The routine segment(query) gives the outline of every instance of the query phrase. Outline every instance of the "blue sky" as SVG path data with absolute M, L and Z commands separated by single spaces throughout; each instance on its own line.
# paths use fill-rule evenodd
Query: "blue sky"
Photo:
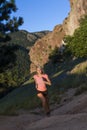
M 24 24 L 18 29 L 22 29 L 25 30 L 29 32 L 36 32 L 45 30 L 49 30 L 52 31 L 55 25 L 61 24 L 66 17 L 67 17 L 70 10 L 70 5 L 69 0 L 15 0 L 17 8 L 18 8 L 17 12 L 12 15 L 16 16 L 19 17 L 19 16 L 23 17 L 24 21 Z

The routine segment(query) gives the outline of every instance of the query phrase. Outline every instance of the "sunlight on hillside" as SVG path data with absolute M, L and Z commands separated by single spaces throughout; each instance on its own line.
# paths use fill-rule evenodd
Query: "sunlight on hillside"
M 61 74 L 62 72 L 63 74 L 63 70 L 61 70 L 61 71 L 56 73 L 51 77 L 54 78 Z
M 27 80 L 26 83 L 25 81 L 23 85 L 27 85 L 33 83 L 35 81 L 32 79 Z
M 70 73 L 72 74 L 76 74 L 87 73 L 87 61 L 82 63 L 81 63 L 75 66 Z

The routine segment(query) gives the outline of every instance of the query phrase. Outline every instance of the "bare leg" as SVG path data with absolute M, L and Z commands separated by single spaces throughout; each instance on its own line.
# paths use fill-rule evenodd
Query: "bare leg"
M 44 97 L 42 93 L 38 93 L 37 95 L 40 99 L 42 101 L 42 105 L 44 109 L 44 110 L 47 114 L 50 110 L 49 107 L 48 99 L 45 97 Z
M 49 104 L 49 100 L 48 96 L 45 96 L 46 102 L 49 110 L 48 113 L 50 110 Z

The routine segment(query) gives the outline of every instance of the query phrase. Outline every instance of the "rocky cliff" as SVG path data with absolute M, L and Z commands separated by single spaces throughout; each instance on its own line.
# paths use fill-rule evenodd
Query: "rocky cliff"
M 87 0 L 70 0 L 70 4 L 71 10 L 67 18 L 66 17 L 63 23 L 63 28 L 65 31 L 66 35 L 72 35 L 74 33 L 75 29 L 79 27 L 79 22 L 80 18 L 87 14 Z
M 55 49 L 55 47 L 60 47 L 62 43 L 62 41 L 65 35 L 72 35 L 74 33 L 75 29 L 79 27 L 79 22 L 80 18 L 87 14 L 87 0 L 70 0 L 70 5 L 71 9 L 70 12 L 65 20 L 64 20 L 62 25 L 56 25 L 51 33 L 48 34 L 42 38 L 36 41 L 34 45 L 31 49 L 29 53 L 31 62 L 32 62 L 30 68 L 31 72 L 35 70 L 34 69 L 35 65 L 39 65 L 38 64 L 42 66 L 48 62 L 49 60 L 49 56 L 53 49 Z
M 42 66 L 48 62 L 49 60 L 49 55 L 52 51 L 52 49 L 53 51 L 55 47 L 60 47 L 60 46 L 59 42 L 60 44 L 62 40 L 64 35 L 65 35 L 65 33 L 62 27 L 62 25 L 58 25 L 54 28 L 53 32 L 52 32 L 48 34 L 42 38 L 36 41 L 34 45 L 31 49 L 29 53 L 31 62 L 32 62 L 30 68 L 31 72 L 35 70 L 35 66 L 37 65 L 41 65 Z

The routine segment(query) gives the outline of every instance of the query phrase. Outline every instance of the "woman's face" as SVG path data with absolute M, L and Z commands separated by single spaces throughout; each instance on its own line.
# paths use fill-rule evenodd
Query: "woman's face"
M 39 68 L 37 68 L 37 73 L 40 74 L 42 73 L 42 70 Z

